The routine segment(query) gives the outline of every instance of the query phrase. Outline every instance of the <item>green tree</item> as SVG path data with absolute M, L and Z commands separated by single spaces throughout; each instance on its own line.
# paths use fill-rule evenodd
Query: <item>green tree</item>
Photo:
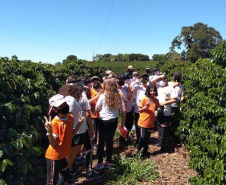
M 70 56 L 66 56 L 68 57 L 61 62 L 65 65 L 69 63 L 71 63 L 71 61 L 77 62 L 75 61 L 79 60 L 77 58 L 77 56 L 73 55 L 68 55 Z
M 178 62 L 182 60 L 180 54 L 174 51 L 173 52 L 169 52 L 165 55 L 168 61 L 173 61 L 177 62 L 178 60 Z
M 224 67 L 226 67 L 226 41 L 225 41 L 219 46 L 218 46 L 212 50 L 211 51 L 213 62 L 214 63 L 215 63 Z
M 211 57 L 210 50 L 214 48 L 219 45 L 222 41 L 222 38 L 219 32 L 212 27 L 208 27 L 208 25 L 206 24 L 201 23 L 197 23 L 192 26 L 184 27 L 183 26 L 179 35 L 175 37 L 170 48 L 172 52 L 175 48 L 180 49 L 182 44 L 184 45 L 186 52 L 186 59 L 193 62 L 200 58 L 209 58 Z
M 165 54 L 154 54 L 152 57 L 153 60 L 156 61 L 166 61 L 167 60 L 167 56 L 166 58 Z

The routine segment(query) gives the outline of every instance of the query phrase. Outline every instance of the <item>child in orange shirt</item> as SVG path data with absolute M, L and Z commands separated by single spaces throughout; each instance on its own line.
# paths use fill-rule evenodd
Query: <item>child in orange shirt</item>
M 47 130 L 47 134 L 50 144 L 47 150 L 45 155 L 47 162 L 47 178 L 46 185 L 56 185 L 54 184 L 63 185 L 68 179 L 70 174 L 69 172 L 68 163 L 66 157 L 70 156 L 71 150 L 71 144 L 73 135 L 77 132 L 79 127 L 77 127 L 73 130 L 74 121 L 73 116 L 69 114 L 69 107 L 66 101 L 62 95 L 58 94 L 49 99 L 50 109 L 49 114 L 55 116 L 51 122 L 51 115 L 48 120 L 45 116 L 46 123 L 45 121 L 45 129 Z M 81 114 L 79 117 L 79 126 L 81 126 L 82 120 L 85 118 L 81 118 Z M 59 180 L 59 174 L 62 175 Z
M 150 84 L 146 89 L 145 95 L 147 95 L 141 100 L 140 104 L 139 109 L 140 116 L 138 121 L 138 125 L 141 129 L 141 136 L 138 143 L 138 151 L 140 151 L 143 147 L 143 156 L 145 156 L 149 157 L 150 155 L 150 153 L 148 151 L 148 142 L 150 137 L 150 133 L 149 129 L 154 128 L 155 117 L 155 113 L 160 106 L 157 98 L 155 98 L 157 95 L 157 90 L 155 86 L 156 85 Z

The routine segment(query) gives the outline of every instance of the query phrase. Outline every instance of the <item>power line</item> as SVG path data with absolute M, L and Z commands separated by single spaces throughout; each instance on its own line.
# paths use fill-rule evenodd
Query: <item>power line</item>
M 114 2 L 114 0 L 112 0 L 112 2 L 109 13 L 108 14 L 108 15 L 105 25 L 102 35 L 100 41 L 97 51 L 98 52 L 103 39 L 103 37 L 105 33 L 105 32 L 108 22 L 112 9 Z
M 147 0 L 140 10 L 138 12 L 133 18 L 127 26 L 123 31 L 116 41 L 107 51 L 108 54 L 108 51 L 114 47 L 124 34 L 135 20 L 140 14 L 146 6 L 148 4 L 149 0 Z

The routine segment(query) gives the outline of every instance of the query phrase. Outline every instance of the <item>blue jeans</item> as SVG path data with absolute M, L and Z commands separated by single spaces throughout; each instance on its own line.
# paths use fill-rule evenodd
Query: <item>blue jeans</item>
M 64 185 L 65 181 L 66 183 L 70 175 L 69 170 L 68 163 L 66 159 L 67 158 L 63 158 L 65 159 L 57 160 L 46 159 L 47 163 L 47 178 L 46 185 Z M 60 173 L 61 177 L 59 179 L 59 175 Z

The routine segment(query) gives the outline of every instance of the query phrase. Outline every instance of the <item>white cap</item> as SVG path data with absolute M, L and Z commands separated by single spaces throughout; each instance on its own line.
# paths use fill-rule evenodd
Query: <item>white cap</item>
M 63 96 L 64 95 L 57 94 L 53 96 L 49 99 L 50 109 L 48 113 L 48 115 L 51 113 L 52 107 L 58 107 L 64 103 L 66 102 L 66 101 Z

